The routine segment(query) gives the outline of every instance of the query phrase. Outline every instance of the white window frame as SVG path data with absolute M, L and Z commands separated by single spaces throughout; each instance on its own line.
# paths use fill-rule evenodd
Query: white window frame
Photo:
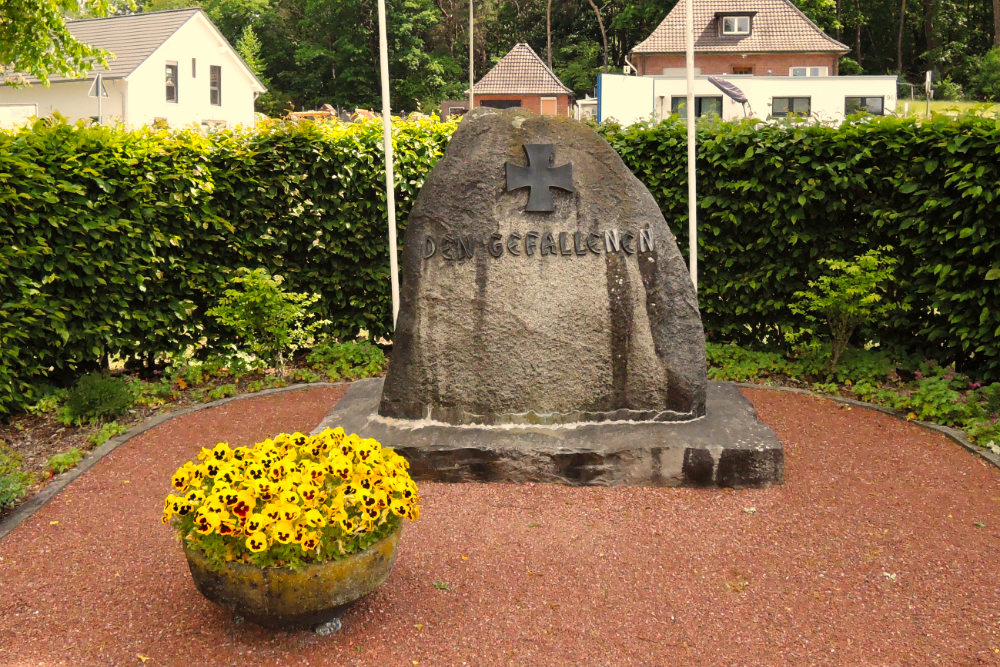
M 847 99 L 857 99 L 861 101 L 861 107 L 850 113 L 857 113 L 862 112 L 874 115 L 885 115 L 885 97 L 877 95 L 849 95 L 845 97 L 845 115 L 849 115 L 847 107 Z M 881 101 L 881 111 L 877 113 L 869 110 L 865 101 L 877 99 Z
M 786 117 L 794 115 L 798 116 L 802 114 L 791 109 L 795 105 L 791 100 L 803 99 L 807 100 L 809 105 L 809 111 L 804 115 L 808 117 L 812 115 L 811 104 L 811 96 L 791 95 L 776 95 L 771 98 L 771 111 L 770 115 L 773 117 Z M 774 108 L 774 99 L 785 99 L 789 100 L 789 110 L 783 113 L 775 113 Z
M 219 65 L 209 65 L 209 97 L 210 105 L 215 106 L 222 106 L 222 67 Z M 217 85 L 213 86 L 213 75 L 217 73 L 215 84 Z M 216 94 L 216 101 L 212 101 L 213 92 Z
M 721 17 L 721 34 L 726 35 L 749 35 L 751 32 L 751 17 L 744 15 L 725 15 Z M 732 28 L 727 30 L 727 21 L 734 21 Z
M 828 67 L 820 66 L 794 66 L 789 68 L 789 75 L 793 77 L 811 77 L 828 76 Z
M 165 64 L 165 68 L 164 72 L 165 76 L 165 97 L 167 103 L 179 103 L 179 67 L 177 61 L 167 61 Z M 172 67 L 173 79 L 173 97 L 171 98 L 168 91 L 166 75 L 167 77 L 167 71 Z

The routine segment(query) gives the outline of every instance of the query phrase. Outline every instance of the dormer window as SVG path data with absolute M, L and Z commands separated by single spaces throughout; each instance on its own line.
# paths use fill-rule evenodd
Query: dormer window
M 752 24 L 752 19 L 755 12 L 720 13 L 715 14 L 718 22 L 720 35 L 727 36 L 746 36 L 751 34 Z

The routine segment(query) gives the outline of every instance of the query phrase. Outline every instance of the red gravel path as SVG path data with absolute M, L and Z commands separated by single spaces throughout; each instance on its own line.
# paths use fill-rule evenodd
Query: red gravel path
M 745 392 L 786 446 L 786 484 L 779 488 L 738 491 L 631 488 L 569 488 L 547 485 L 422 484 L 423 517 L 405 528 L 395 571 L 383 588 L 345 614 L 343 631 L 328 638 L 307 632 L 277 633 L 239 624 L 196 593 L 179 547 L 158 519 L 171 472 L 206 442 L 246 444 L 281 430 L 311 430 L 341 395 L 342 388 L 321 388 L 241 401 L 175 419 L 124 444 L 0 542 L 0 665 L 93 664 L 208 665 L 223 664 L 608 664 L 942 664 L 1000 664 L 1000 594 L 997 580 L 1000 539 L 1000 472 L 945 438 L 885 415 L 802 395 L 758 389 Z

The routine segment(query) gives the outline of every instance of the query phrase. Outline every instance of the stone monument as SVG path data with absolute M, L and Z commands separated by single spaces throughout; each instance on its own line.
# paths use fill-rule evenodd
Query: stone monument
M 551 481 L 599 484 L 711 484 L 759 486 L 780 482 L 784 464 L 780 444 L 733 387 L 708 389 L 704 337 L 695 291 L 676 241 L 652 196 L 598 133 L 569 118 L 540 116 L 518 109 L 501 111 L 483 108 L 467 114 L 421 190 L 410 215 L 403 248 L 401 305 L 387 378 L 357 383 L 326 420 L 378 439 L 410 458 L 416 478 Z

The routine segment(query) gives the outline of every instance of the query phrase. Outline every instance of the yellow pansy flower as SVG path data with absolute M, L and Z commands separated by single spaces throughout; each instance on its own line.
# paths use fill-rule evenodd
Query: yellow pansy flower
M 218 462 L 227 462 L 233 460 L 233 453 L 227 443 L 219 442 L 211 451 L 212 460 L 213 459 Z
M 304 552 L 305 551 L 311 551 L 317 549 L 320 543 L 320 537 L 318 533 L 312 532 L 304 532 L 300 540 L 300 544 Z
M 244 525 L 244 529 L 248 534 L 260 532 L 269 526 L 273 521 L 265 515 L 258 513 L 253 513 L 248 516 Z
M 248 535 L 245 541 L 246 547 L 252 552 L 259 553 L 267 549 L 268 545 L 268 539 L 265 533 L 258 531 Z
M 171 479 L 171 485 L 174 489 L 183 493 L 188 489 L 191 479 L 189 470 L 183 467 L 175 472 Z
M 292 542 L 296 531 L 295 525 L 290 521 L 279 521 L 272 525 L 269 530 L 274 539 L 280 543 L 285 544 Z
M 324 527 L 327 525 L 327 521 L 323 514 L 316 509 L 309 509 L 302 515 L 302 521 L 311 527 Z

